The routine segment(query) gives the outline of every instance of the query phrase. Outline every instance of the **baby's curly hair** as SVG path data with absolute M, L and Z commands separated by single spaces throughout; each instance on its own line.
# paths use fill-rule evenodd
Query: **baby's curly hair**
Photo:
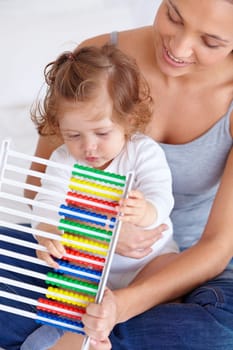
M 141 74 L 135 60 L 125 54 L 113 45 L 107 44 L 101 47 L 89 46 L 75 49 L 73 52 L 64 52 L 54 61 L 46 65 L 44 72 L 45 80 L 47 87 L 45 98 L 42 102 L 37 101 L 31 109 L 31 117 L 37 128 L 40 135 L 59 135 L 58 115 L 63 101 L 77 102 L 84 101 L 89 101 L 97 95 L 104 78 L 107 84 L 108 92 L 113 102 L 114 114 L 114 121 L 123 125 L 127 131 L 125 135 L 130 136 L 138 131 L 144 132 L 147 125 L 151 119 L 152 111 L 152 100 L 150 93 L 149 86 Z

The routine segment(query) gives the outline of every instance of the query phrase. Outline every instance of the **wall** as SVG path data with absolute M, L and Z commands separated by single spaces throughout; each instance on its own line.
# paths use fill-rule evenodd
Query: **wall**
M 9 137 L 12 141 L 12 148 L 27 154 L 34 154 L 37 138 L 37 133 L 30 119 L 30 107 L 38 92 L 43 82 L 43 67 L 57 56 L 60 52 L 71 49 L 88 37 L 115 30 L 122 30 L 151 24 L 160 0 L 49 0 L 0 0 L 0 22 L 1 54 L 0 75 L 1 79 L 0 90 L 0 141 Z M 23 193 L 20 189 L 16 189 L 12 192 Z M 1 199 L 1 205 L 5 206 Z M 16 217 L 13 221 L 19 221 Z

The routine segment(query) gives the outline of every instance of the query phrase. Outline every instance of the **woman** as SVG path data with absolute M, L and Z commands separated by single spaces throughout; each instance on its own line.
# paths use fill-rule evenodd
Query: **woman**
M 146 267 L 129 287 L 112 292 L 107 289 L 102 305 L 89 305 L 84 320 L 86 333 L 92 337 L 92 348 L 104 350 L 112 348 L 116 350 L 130 349 L 197 349 L 201 350 L 224 349 L 233 349 L 233 265 L 230 265 L 233 249 L 233 176 L 233 157 L 232 148 L 233 126 L 233 103 L 232 99 L 233 81 L 233 0 L 163 0 L 152 26 L 119 33 L 116 39 L 116 44 L 119 48 L 135 58 L 149 84 L 156 106 L 154 116 L 147 133 L 161 144 L 165 152 L 172 171 L 175 206 L 172 216 L 175 237 L 183 251 L 172 263 L 164 265 L 153 275 L 148 275 Z M 156 231 L 150 231 L 145 241 L 145 233 L 129 226 L 124 228 L 117 249 L 120 254 L 136 258 L 147 255 L 152 244 L 158 239 L 163 227 Z M 79 349 L 77 335 L 67 333 L 51 350 Z M 47 158 L 58 143 L 40 138 L 36 154 Z M 101 45 L 110 40 L 109 34 L 85 41 L 84 45 Z M 168 303 L 179 297 L 183 297 L 182 303 Z

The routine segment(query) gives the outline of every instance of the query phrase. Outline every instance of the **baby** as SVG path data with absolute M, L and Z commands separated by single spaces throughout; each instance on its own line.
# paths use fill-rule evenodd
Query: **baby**
M 62 138 L 64 144 L 53 152 L 51 160 L 71 166 L 75 163 L 125 175 L 130 171 L 134 171 L 135 177 L 133 188 L 126 199 L 120 201 L 119 210 L 121 221 L 149 229 L 166 222 L 169 228 L 161 239 L 152 246 L 151 253 L 140 259 L 135 259 L 115 254 L 113 260 L 108 281 L 108 287 L 112 289 L 120 288 L 128 285 L 147 264 L 148 273 L 153 273 L 157 265 L 159 256 L 170 258 L 178 253 L 178 248 L 172 237 L 172 226 L 169 216 L 173 206 L 172 184 L 171 175 L 163 150 L 155 141 L 143 134 L 151 119 L 152 103 L 148 86 L 141 75 L 137 65 L 133 59 L 127 56 L 114 46 L 108 44 L 101 47 L 88 47 L 78 48 L 73 52 L 63 53 L 53 62 L 47 65 L 45 71 L 45 77 L 48 88 L 42 107 L 39 103 L 33 115 L 33 119 L 41 135 L 53 134 Z M 37 252 L 38 257 L 44 260 L 51 266 L 56 268 L 57 264 L 54 258 L 61 258 L 66 250 L 60 242 L 41 237 L 37 237 L 39 243 L 45 246 L 48 252 Z M 45 179 L 42 183 L 42 187 L 62 193 L 66 192 L 66 181 L 70 175 L 65 171 L 58 171 L 54 168 L 48 166 L 46 172 L 50 175 L 63 178 L 65 183 L 53 184 Z M 47 349 L 52 343 L 46 344 L 46 335 L 43 336 L 44 348 L 39 340 L 43 333 L 43 327 L 48 328 L 48 326 L 42 326 L 27 339 L 33 339 L 34 350 L 38 338 L 38 349 Z M 36 200 L 59 206 L 56 200 L 47 194 L 37 193 Z M 41 222 L 34 224 L 36 228 L 44 231 L 61 234 L 57 228 Z M 48 217 L 50 212 L 34 206 L 33 210 L 36 215 Z

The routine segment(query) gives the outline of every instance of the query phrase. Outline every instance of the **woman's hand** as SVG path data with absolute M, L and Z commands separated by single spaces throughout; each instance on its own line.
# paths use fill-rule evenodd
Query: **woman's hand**
M 145 230 L 135 225 L 127 223 L 123 223 L 120 235 L 119 236 L 116 252 L 121 255 L 133 258 L 138 259 L 142 258 L 148 255 L 152 250 L 151 246 L 162 237 L 163 232 L 169 228 L 166 224 L 163 224 L 154 229 L 149 230 Z
M 117 303 L 116 298 L 113 292 L 106 288 L 102 302 L 99 304 L 91 303 L 87 306 L 86 311 L 82 318 L 82 323 L 83 321 L 85 327 L 84 330 L 87 335 L 91 337 L 90 343 L 93 349 L 98 350 L 111 350 L 111 344 L 108 338 L 111 331 L 117 322 Z
M 90 343 L 91 347 L 90 350 L 108 350 L 112 349 L 112 346 L 110 341 L 108 337 L 107 339 L 101 341 L 97 341 L 93 339 L 92 338 Z

